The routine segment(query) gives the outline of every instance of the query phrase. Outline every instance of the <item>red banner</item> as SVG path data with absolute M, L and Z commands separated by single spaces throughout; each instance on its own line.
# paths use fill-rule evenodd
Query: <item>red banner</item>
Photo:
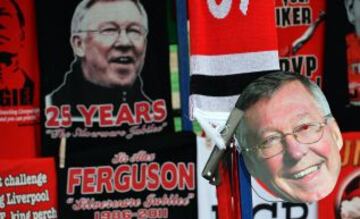
M 327 197 L 319 202 L 319 218 L 333 219 L 338 218 L 360 218 L 360 132 L 350 132 L 348 133 L 343 133 L 344 144 L 341 151 L 342 161 L 342 167 L 338 181 L 335 188 L 331 194 Z
M 348 76 L 348 84 L 350 100 L 350 103 L 354 105 L 359 106 L 360 104 L 360 37 L 358 36 L 354 33 L 350 33 L 346 36 L 347 52 Z
M 43 158 L 39 159 L 7 160 L 0 160 L 0 219 L 7 218 L 57 218 L 57 198 L 56 187 L 57 189 L 56 178 L 54 159 L 50 158 Z
M 1 3 L 1 12 L 9 16 L 0 16 L 0 21 L 1 25 L 0 32 L 0 137 L 2 140 L 2 150 L 0 157 L 5 158 L 33 157 L 37 155 L 40 135 L 39 118 L 39 73 L 35 18 L 34 1 L 3 0 Z M 21 133 L 21 138 L 18 134 Z
M 324 47 L 325 15 L 325 0 L 276 0 L 276 7 L 275 11 L 276 17 L 276 23 L 278 35 L 280 62 L 280 66 L 282 70 L 297 72 L 310 78 L 319 85 L 322 85 Z

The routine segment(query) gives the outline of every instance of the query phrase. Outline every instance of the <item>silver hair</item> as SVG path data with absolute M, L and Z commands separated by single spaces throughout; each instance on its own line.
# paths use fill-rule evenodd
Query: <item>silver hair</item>
M 286 72 L 278 71 L 280 72 L 271 73 L 261 77 L 257 79 L 248 85 L 244 90 L 240 96 L 235 106 L 244 112 L 259 101 L 263 99 L 270 99 L 277 90 L 288 83 L 294 81 L 298 81 L 308 90 L 315 100 L 319 108 L 324 115 L 331 115 L 331 111 L 327 100 L 325 96 L 319 86 L 318 86 L 307 78 L 306 77 L 296 73 Z M 241 120 L 235 132 L 235 136 L 241 147 L 250 147 L 247 143 L 247 128 L 244 122 Z
M 72 38 L 74 34 L 78 33 L 83 30 L 82 28 L 84 24 L 83 25 L 84 18 L 89 9 L 98 2 L 106 2 L 125 1 L 130 1 L 134 3 L 137 7 L 139 9 L 140 13 L 142 16 L 142 22 L 145 28 L 148 29 L 148 17 L 146 12 L 143 6 L 140 2 L 139 0 L 82 0 L 77 6 L 74 12 L 71 23 L 71 35 L 70 39 Z

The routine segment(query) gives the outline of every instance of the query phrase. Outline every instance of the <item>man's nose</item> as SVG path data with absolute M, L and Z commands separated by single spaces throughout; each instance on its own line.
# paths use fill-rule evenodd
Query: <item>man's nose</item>
M 115 45 L 118 46 L 130 46 L 132 44 L 131 40 L 128 36 L 126 32 L 126 31 L 123 30 L 121 31 L 120 32 L 115 40 Z
M 289 161 L 297 161 L 299 160 L 307 154 L 308 150 L 309 150 L 308 145 L 300 143 L 296 140 L 294 135 L 290 134 L 289 134 L 285 136 L 283 140 L 285 145 L 285 155 Z

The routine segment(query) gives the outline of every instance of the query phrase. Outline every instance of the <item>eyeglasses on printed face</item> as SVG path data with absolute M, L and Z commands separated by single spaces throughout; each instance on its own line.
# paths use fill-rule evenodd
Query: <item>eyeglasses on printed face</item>
M 99 34 L 99 36 L 105 39 L 107 39 L 114 42 L 115 40 L 119 38 L 119 37 L 123 30 L 130 41 L 134 43 L 135 42 L 143 41 L 146 37 L 148 32 L 146 28 L 140 25 L 129 25 L 123 28 L 119 26 L 109 25 L 105 25 L 105 26 L 98 28 L 100 29 L 92 30 L 84 30 L 78 31 L 79 33 L 84 32 L 88 32 L 95 33 Z
M 324 132 L 324 128 L 327 124 L 328 119 L 333 117 L 330 113 L 324 117 L 324 121 L 320 122 L 305 123 L 295 127 L 291 133 L 281 133 L 272 135 L 268 137 L 259 145 L 252 147 L 241 148 L 243 152 L 254 152 L 258 154 L 262 158 L 267 159 L 278 155 L 284 151 L 286 146 L 284 142 L 285 137 L 289 135 L 293 135 L 295 139 L 298 143 L 305 144 L 312 144 L 318 142 L 322 137 Z

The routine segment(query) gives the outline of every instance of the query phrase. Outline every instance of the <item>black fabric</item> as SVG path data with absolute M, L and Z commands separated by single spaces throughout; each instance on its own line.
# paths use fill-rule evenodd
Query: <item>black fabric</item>
M 163 132 L 174 132 L 174 127 L 171 102 L 169 62 L 169 47 L 167 27 L 166 0 L 161 0 L 154 4 L 150 1 L 141 1 L 148 15 L 149 29 L 147 37 L 147 46 L 144 66 L 140 74 L 143 84 L 138 77 L 132 89 L 124 88 L 109 89 L 100 87 L 85 81 L 82 75 L 82 71 L 78 62 L 74 63 L 74 56 L 69 42 L 70 34 L 70 23 L 75 9 L 80 0 L 62 2 L 55 4 L 48 1 L 37 1 L 36 3 L 41 70 L 42 106 L 43 111 L 42 122 L 43 126 L 42 131 L 42 155 L 56 155 L 61 136 L 76 137 L 76 129 L 79 128 L 87 133 L 80 138 L 87 138 L 86 135 L 99 136 L 90 138 L 95 139 L 106 138 L 96 134 L 100 131 L 110 134 L 117 131 L 123 132 L 120 137 L 127 139 L 144 135 Z M 78 123 L 79 117 L 83 117 L 77 108 L 81 103 L 88 109 L 92 105 L 98 108 L 102 105 L 112 106 L 112 113 L 115 118 L 120 108 L 127 104 L 131 114 L 136 118 L 135 104 L 142 103 L 150 107 L 148 118 L 161 114 L 161 121 L 138 121 L 131 124 L 101 125 L 94 120 L 89 127 L 82 120 Z M 52 109 L 44 102 L 47 95 L 52 100 Z M 65 114 L 65 125 L 60 121 Z M 67 72 L 66 84 L 62 86 Z M 156 102 L 158 107 L 153 107 Z M 69 126 L 69 119 L 72 119 Z M 156 108 L 161 110 L 156 112 Z
M 145 94 L 141 92 L 141 85 L 139 79 L 136 80 L 134 85 L 130 88 L 104 88 L 93 84 L 85 80 L 80 67 L 80 63 L 76 62 L 74 65 L 74 70 L 67 75 L 65 83 L 63 86 L 59 87 L 58 91 L 49 96 L 52 104 L 60 108 L 61 105 L 70 104 L 73 116 L 79 116 L 79 112 L 76 109 L 76 105 L 83 104 L 87 106 L 94 104 L 103 104 L 110 103 L 114 106 L 114 110 L 118 110 L 121 103 L 125 103 L 129 104 L 132 109 L 135 102 L 143 101 L 147 101 L 151 102 L 153 99 L 148 98 Z
M 259 77 L 272 71 L 264 71 L 262 72 L 239 74 L 233 75 L 219 76 L 191 75 L 191 94 L 198 94 L 210 96 L 221 96 L 236 95 L 240 94 L 245 87 L 252 81 Z
M 348 84 L 347 69 L 346 38 L 345 38 L 347 34 L 353 31 L 352 25 L 348 22 L 343 0 L 335 0 L 333 1 L 327 1 L 327 8 L 325 42 L 325 60 L 324 87 L 324 92 L 328 100 L 333 113 L 342 131 L 349 131 L 360 130 L 360 106 L 353 106 L 349 104 Z
M 126 142 L 113 139 L 103 139 L 98 141 L 71 139 L 67 141 L 65 169 L 59 169 L 59 206 L 60 218 L 98 218 L 107 211 L 112 215 L 119 214 L 127 214 L 126 211 L 131 211 L 133 216 L 124 218 L 151 218 L 149 215 L 151 211 L 159 213 L 155 218 L 188 219 L 197 219 L 196 160 L 196 136 L 189 132 L 164 135 L 143 136 Z M 76 203 L 88 203 L 93 200 L 109 202 L 131 200 L 138 200 L 137 206 L 119 207 L 97 207 L 93 205 L 81 205 Z M 108 186 L 115 190 L 106 190 L 107 186 L 102 186 L 103 192 L 97 193 L 97 180 L 100 176 L 101 169 L 107 168 L 113 171 L 110 177 L 114 181 Z M 113 182 L 119 182 L 125 183 L 128 176 L 136 176 L 129 181 L 131 185 L 127 190 L 125 185 L 121 190 Z M 145 168 L 145 171 L 125 171 L 117 178 L 116 169 L 127 168 Z M 146 200 L 154 196 L 163 200 L 151 206 L 146 206 Z M 144 179 L 142 185 L 136 189 L 134 185 L 136 180 L 140 181 Z M 87 189 L 81 190 L 82 186 L 96 189 L 86 194 Z M 177 178 L 174 186 L 170 186 L 165 183 Z M 144 154 L 136 159 L 131 159 L 138 152 Z M 150 165 L 159 167 L 149 171 Z M 153 189 L 152 184 L 159 184 L 158 188 Z M 185 178 L 182 170 L 186 170 Z M 123 218 L 118 216 L 109 218 Z M 83 182 L 87 178 L 88 183 Z

